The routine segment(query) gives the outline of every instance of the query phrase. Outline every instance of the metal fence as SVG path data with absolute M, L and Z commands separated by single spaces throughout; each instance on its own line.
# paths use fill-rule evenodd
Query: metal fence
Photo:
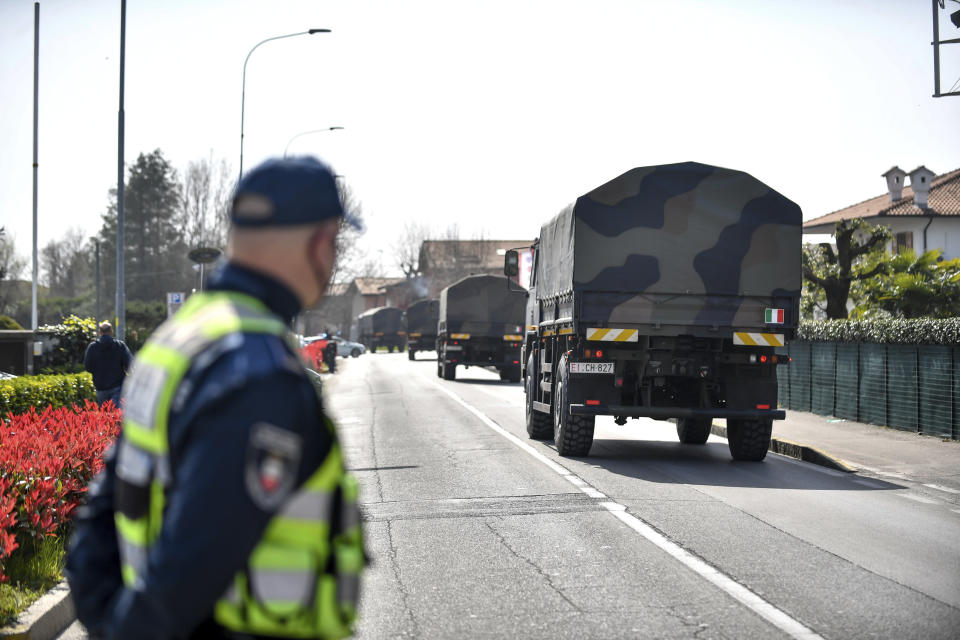
M 960 440 L 960 346 L 920 345 L 894 345 L 859 343 L 808 342 L 797 341 L 777 351 L 792 358 L 789 365 L 778 367 L 778 401 L 783 407 L 947 438 Z

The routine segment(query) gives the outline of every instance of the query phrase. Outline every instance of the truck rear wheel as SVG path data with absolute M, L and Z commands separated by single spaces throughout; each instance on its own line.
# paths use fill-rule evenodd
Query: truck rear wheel
M 734 460 L 749 461 L 763 461 L 769 448 L 772 431 L 772 420 L 728 420 L 727 427 L 727 434 L 729 449 Z
M 534 353 L 531 353 L 528 359 L 527 369 L 526 394 L 526 427 L 529 438 L 536 440 L 547 440 L 552 436 L 553 430 L 551 415 L 533 409 L 533 401 L 537 396 L 536 390 L 539 384 L 539 376 L 534 368 Z
M 684 444 L 705 444 L 711 432 L 712 421 L 709 419 L 701 419 L 679 418 L 676 423 L 676 429 L 680 442 Z
M 443 363 L 442 367 L 444 380 L 454 380 L 456 373 L 456 364 L 448 363 Z
M 569 378 L 567 367 L 567 356 L 563 354 L 558 363 L 558 370 L 555 376 L 555 400 L 553 413 L 554 417 L 554 439 L 557 450 L 560 455 L 565 457 L 574 456 L 587 456 L 591 448 L 594 434 L 595 416 L 588 416 L 574 415 L 570 413 L 568 396 Z
M 500 370 L 499 373 L 501 380 L 514 383 L 519 382 L 521 378 L 521 374 L 519 366 L 512 366 Z

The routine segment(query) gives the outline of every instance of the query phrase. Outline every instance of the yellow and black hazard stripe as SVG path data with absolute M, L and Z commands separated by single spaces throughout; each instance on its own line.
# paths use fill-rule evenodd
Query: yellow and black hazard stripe
M 735 332 L 733 338 L 733 345 L 773 347 L 781 347 L 785 344 L 783 334 L 758 333 L 750 332 Z
M 586 339 L 590 341 L 623 342 L 638 342 L 638 330 L 632 329 L 602 328 L 588 328 L 586 334 Z

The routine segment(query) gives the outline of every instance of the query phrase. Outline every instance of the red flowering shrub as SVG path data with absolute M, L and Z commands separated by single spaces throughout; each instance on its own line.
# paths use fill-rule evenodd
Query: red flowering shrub
M 27 413 L 10 416 L 0 424 L 0 534 L 0 581 L 6 581 L 2 563 L 18 545 L 18 540 L 60 535 L 82 498 L 88 483 L 103 466 L 103 454 L 120 432 L 121 412 L 109 402 L 102 408 L 87 400 L 85 407 L 47 408 L 38 414 L 32 407 Z

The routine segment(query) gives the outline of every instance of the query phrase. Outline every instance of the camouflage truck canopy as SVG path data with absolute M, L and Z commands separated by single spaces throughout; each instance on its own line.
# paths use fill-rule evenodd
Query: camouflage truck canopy
M 425 299 L 413 303 L 407 309 L 405 313 L 408 331 L 412 333 L 431 334 L 436 334 L 439 315 L 439 299 Z
M 744 311 L 747 324 L 755 324 L 756 308 L 762 325 L 762 307 L 781 304 L 790 307 L 786 316 L 792 317 L 801 288 L 801 211 L 799 206 L 745 172 L 691 162 L 636 168 L 583 195 L 541 228 L 535 292 L 540 300 L 571 293 L 582 293 L 582 319 L 613 322 L 670 322 L 710 324 L 730 324 Z M 742 303 L 749 298 L 756 298 L 747 310 Z
M 527 296 L 526 291 L 502 276 L 484 275 L 467 276 L 442 290 L 440 294 L 439 315 L 439 325 L 448 332 L 460 332 L 469 333 L 473 336 L 501 336 L 505 334 L 518 334 L 522 332 Z
M 365 335 L 369 335 L 377 333 L 393 334 L 404 330 L 403 317 L 403 311 L 396 307 L 378 307 L 369 310 L 359 315 L 358 320 L 361 334 Z

